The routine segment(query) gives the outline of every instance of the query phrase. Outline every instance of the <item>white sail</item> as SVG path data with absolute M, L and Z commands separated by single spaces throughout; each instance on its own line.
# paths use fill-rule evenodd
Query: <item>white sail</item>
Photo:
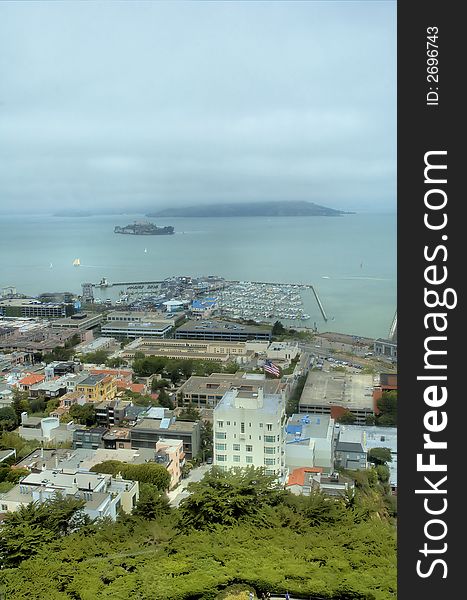
M 75 258 L 73 262 L 73 266 L 77 266 L 76 267 L 80 266 L 80 260 L 79 258 Z

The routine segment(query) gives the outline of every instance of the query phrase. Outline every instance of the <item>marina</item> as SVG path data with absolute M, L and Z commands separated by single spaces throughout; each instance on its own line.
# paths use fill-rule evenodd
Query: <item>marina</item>
M 180 309 L 190 311 L 193 301 L 209 301 L 211 314 L 221 318 L 259 323 L 270 323 L 279 320 L 286 325 L 317 329 L 317 316 L 320 312 L 325 323 L 328 319 L 322 302 L 313 286 L 309 284 L 229 280 L 215 276 L 197 278 L 187 277 L 173 277 L 158 281 L 110 282 L 105 276 L 97 283 L 82 283 L 84 301 L 135 310 L 146 310 L 163 309 L 164 304 L 176 301 L 180 303 Z

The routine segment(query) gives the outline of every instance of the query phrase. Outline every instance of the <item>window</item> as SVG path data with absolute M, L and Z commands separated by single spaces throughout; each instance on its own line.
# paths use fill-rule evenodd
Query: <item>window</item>
M 272 424 L 268 423 L 267 426 L 267 431 L 272 431 Z
M 265 474 L 268 475 L 274 475 L 276 474 L 274 469 L 266 469 Z
M 226 456 L 226 455 L 219 454 L 221 455 L 217 455 L 217 461 L 221 462 L 225 462 L 227 457 Z
M 275 465 L 275 459 L 270 458 L 266 458 L 265 461 L 265 465 Z
M 246 456 L 246 463 L 251 463 L 249 464 L 253 463 L 253 457 L 251 456 Z
M 240 444 L 233 444 L 233 451 L 240 451 Z
M 264 442 L 269 443 L 273 443 L 277 440 L 275 440 L 275 436 L 265 435 L 264 438 Z
M 217 421 L 217 427 L 222 428 L 223 428 L 224 424 L 223 421 Z
M 227 421 L 226 424 L 228 426 L 230 426 L 230 421 Z
M 267 454 L 275 454 L 276 451 L 275 448 L 271 447 L 265 447 L 264 449 L 264 453 Z
M 245 423 L 242 422 L 240 425 L 241 425 L 241 433 L 245 433 Z
M 124 448 L 124 443 L 119 442 L 118 447 L 120 448 Z
M 263 428 L 263 423 L 259 423 L 259 427 L 262 428 Z
M 2 504 L 1 506 L 1 510 L 3 511 L 7 511 L 8 510 L 8 506 L 6 504 Z
M 216 450 L 221 451 L 225 451 L 227 449 L 227 445 L 226 444 L 216 443 L 215 448 Z
M 251 445 L 246 445 L 246 451 L 248 452 L 252 452 L 253 450 L 253 446 Z
M 233 462 L 240 462 L 240 455 L 233 455 Z
M 250 429 L 252 425 L 250 422 L 249 425 Z
M 224 432 L 216 432 L 215 437 L 217 439 L 226 439 L 226 433 Z

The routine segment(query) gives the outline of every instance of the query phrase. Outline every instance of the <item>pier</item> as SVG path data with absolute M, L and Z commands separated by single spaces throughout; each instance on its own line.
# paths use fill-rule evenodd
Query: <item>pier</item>
M 309 286 L 312 290 L 316 299 L 317 303 L 322 315 L 325 322 L 329 321 L 328 320 L 327 316 L 321 301 L 316 290 L 313 286 Z

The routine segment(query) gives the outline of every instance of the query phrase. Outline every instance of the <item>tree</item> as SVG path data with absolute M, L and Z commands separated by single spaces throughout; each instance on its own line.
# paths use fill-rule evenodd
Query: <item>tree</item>
M 0 408 L 0 430 L 4 431 L 8 431 L 13 430 L 16 426 L 18 422 L 16 413 L 14 409 L 10 406 L 6 407 Z
M 164 389 L 165 388 L 170 387 L 171 383 L 169 380 L 165 379 L 161 379 L 159 380 L 153 379 L 151 383 L 151 389 L 154 393 L 160 389 Z
M 163 387 L 159 392 L 157 401 L 160 406 L 170 409 L 174 408 L 173 404 L 169 396 Z
M 140 516 L 146 520 L 156 520 L 169 513 L 170 513 L 170 505 L 166 494 L 159 491 L 151 484 L 141 483 L 140 486 L 140 494 L 139 499 L 133 511 L 134 515 Z
M 16 415 L 17 423 L 21 423 L 21 413 L 28 410 L 28 392 L 19 390 L 19 389 L 14 387 L 12 397 L 13 395 L 12 407 Z
M 188 488 L 192 493 L 180 503 L 178 528 L 183 531 L 191 529 L 215 529 L 218 525 L 232 526 L 245 521 L 252 525 L 267 526 L 271 521 L 271 514 L 270 507 L 278 505 L 286 493 L 276 482 L 274 477 L 265 475 L 263 469 L 250 467 L 245 469 L 232 469 L 225 472 L 214 467 L 200 482 L 189 484 Z
M 397 390 L 390 390 L 392 391 L 383 392 L 382 397 L 377 401 L 377 405 L 380 412 L 376 419 L 376 424 L 382 426 L 397 426 Z
M 123 366 L 126 365 L 126 361 L 123 358 L 117 357 L 113 358 L 108 358 L 105 362 L 106 366 L 110 368 L 118 368 Z
M 376 465 L 384 465 L 389 462 L 392 462 L 392 458 L 390 449 L 382 447 L 377 447 L 369 450 L 367 454 L 368 460 Z
M 201 450 L 202 454 L 202 458 L 205 460 L 209 458 L 213 458 L 213 429 L 211 421 L 203 421 L 201 428 L 200 441 Z
M 166 468 L 162 465 L 153 462 L 142 464 L 130 464 L 114 460 L 110 460 L 94 465 L 90 470 L 93 472 L 110 474 L 115 476 L 119 473 L 125 479 L 150 484 L 160 491 L 164 491 L 169 489 L 171 476 Z
M 97 350 L 94 352 L 88 353 L 81 355 L 81 360 L 83 363 L 104 364 L 107 360 L 109 356 L 109 352 L 105 350 Z
M 190 421 L 194 422 L 200 420 L 201 416 L 199 411 L 194 404 L 190 403 L 190 404 L 186 405 L 179 414 L 178 417 L 179 420 Z
M 343 424 L 351 424 L 355 423 L 356 419 L 355 415 L 350 411 L 349 410 L 345 410 L 345 412 L 340 416 L 336 419 L 338 423 Z
M 274 336 L 278 336 L 283 335 L 287 332 L 283 325 L 280 321 L 276 321 L 273 326 L 272 331 L 272 335 Z
M 7 513 L 5 517 L 0 538 L 0 556 L 4 565 L 10 567 L 16 567 L 24 560 L 40 551 L 44 545 L 57 537 L 68 534 L 81 527 L 89 521 L 82 511 L 85 503 L 71 496 L 63 496 L 58 494 L 42 503 L 34 502 L 19 507 L 16 511 Z
M 91 426 L 96 423 L 96 415 L 93 403 L 86 403 L 83 405 L 75 404 L 70 407 L 69 413 L 70 417 L 77 421 L 82 425 Z

